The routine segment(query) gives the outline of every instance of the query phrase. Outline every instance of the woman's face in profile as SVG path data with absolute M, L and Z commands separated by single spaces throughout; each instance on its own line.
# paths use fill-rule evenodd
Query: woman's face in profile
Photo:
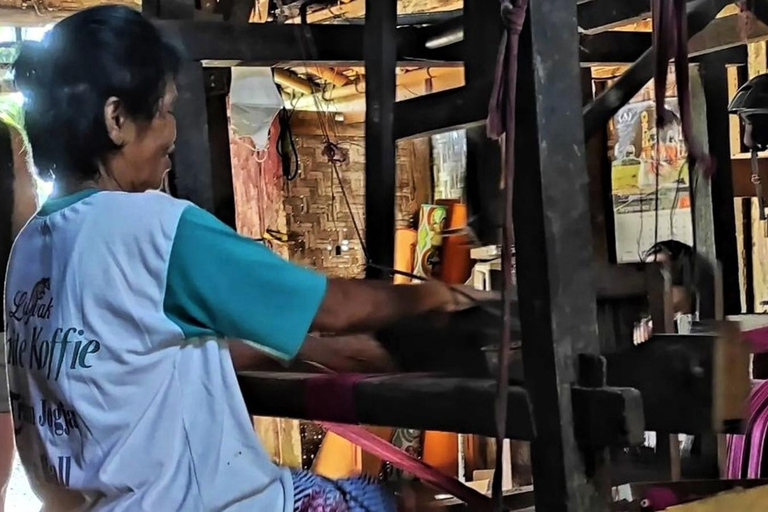
M 691 297 L 687 289 L 683 286 L 673 285 L 671 288 L 673 307 L 675 313 L 686 314 L 692 313 Z M 644 261 L 647 263 L 658 263 L 664 265 L 669 265 L 672 263 L 672 259 L 669 254 L 663 251 L 660 251 L 646 257 Z
M 162 188 L 165 175 L 171 168 L 170 154 L 175 150 L 176 126 L 174 111 L 177 94 L 175 83 L 170 81 L 166 87 L 165 93 L 158 106 L 157 112 L 151 122 L 137 122 L 126 118 L 124 126 L 119 127 L 121 147 L 107 162 L 107 173 L 113 177 L 124 191 L 141 192 L 148 190 L 158 190 Z

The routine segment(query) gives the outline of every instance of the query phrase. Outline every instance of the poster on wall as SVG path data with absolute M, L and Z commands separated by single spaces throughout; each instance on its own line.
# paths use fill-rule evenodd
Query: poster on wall
M 615 142 L 612 158 L 612 195 L 615 223 L 617 260 L 619 264 L 642 261 L 644 255 L 656 242 L 672 239 L 693 245 L 693 224 L 691 207 L 688 156 L 683 139 L 677 99 L 673 88 L 667 91 L 666 107 L 674 113 L 674 119 L 658 133 L 655 124 L 656 109 L 652 99 L 653 87 L 651 83 L 642 90 L 634 100 L 622 108 L 613 119 L 612 130 Z

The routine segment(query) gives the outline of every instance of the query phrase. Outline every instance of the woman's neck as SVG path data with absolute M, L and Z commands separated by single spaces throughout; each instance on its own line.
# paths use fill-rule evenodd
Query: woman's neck
M 74 182 L 56 182 L 52 196 L 56 198 L 65 197 L 85 190 L 92 189 L 107 191 L 121 191 L 122 189 L 114 180 L 107 176 L 101 175 L 98 179 Z

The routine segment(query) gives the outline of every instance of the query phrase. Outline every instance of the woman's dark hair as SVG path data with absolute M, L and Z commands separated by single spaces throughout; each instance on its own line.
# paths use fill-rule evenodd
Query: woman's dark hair
M 97 178 L 99 171 L 99 163 L 109 152 L 119 149 L 108 136 L 104 115 L 105 102 L 111 97 L 118 97 L 127 115 L 135 119 L 149 121 L 155 116 L 169 80 L 174 79 L 180 67 L 180 56 L 175 47 L 165 40 L 155 26 L 136 11 L 128 7 L 108 5 L 84 10 L 58 23 L 39 43 L 25 42 L 14 65 L 17 86 L 25 96 L 25 121 L 35 165 L 42 178 L 78 182 Z
M 665 254 L 670 258 L 672 285 L 679 286 L 694 287 L 695 283 L 694 270 L 696 257 L 692 247 L 676 240 L 665 240 L 655 244 L 645 253 L 644 260 L 649 260 L 654 256 L 660 254 Z

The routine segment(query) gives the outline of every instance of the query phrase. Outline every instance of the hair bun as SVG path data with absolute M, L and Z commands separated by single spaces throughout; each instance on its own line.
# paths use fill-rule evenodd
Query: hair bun
M 45 68 L 45 57 L 46 49 L 43 43 L 35 41 L 24 41 L 20 46 L 20 50 L 14 64 L 15 80 L 19 88 L 23 91 L 29 89 L 34 89 L 40 81 Z

